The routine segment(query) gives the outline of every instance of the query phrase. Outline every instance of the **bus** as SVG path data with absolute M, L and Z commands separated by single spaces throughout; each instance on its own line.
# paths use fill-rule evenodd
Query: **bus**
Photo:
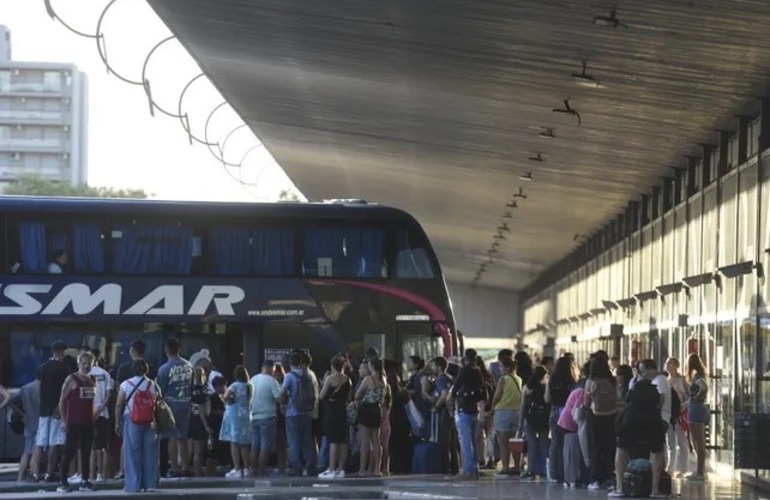
M 447 289 L 438 260 L 423 229 L 413 217 L 398 209 L 367 203 L 208 203 L 144 200 L 24 197 L 2 196 L 0 200 L 0 374 L 3 384 L 14 389 L 34 379 L 37 367 L 50 356 L 51 342 L 62 339 L 74 352 L 82 345 L 100 349 L 112 368 L 129 359 L 129 344 L 139 338 L 147 344 L 146 359 L 156 367 L 164 362 L 163 345 L 170 336 L 180 339 L 184 358 L 206 348 L 216 368 L 228 377 L 236 365 L 243 364 L 253 374 L 266 358 L 281 362 L 292 349 L 304 349 L 314 357 L 314 370 L 323 375 L 332 356 L 340 351 L 361 355 L 372 346 L 385 358 L 403 364 L 413 353 L 425 358 L 456 355 L 460 347 Z M 11 443 L 10 436 L 0 436 L 0 442 Z

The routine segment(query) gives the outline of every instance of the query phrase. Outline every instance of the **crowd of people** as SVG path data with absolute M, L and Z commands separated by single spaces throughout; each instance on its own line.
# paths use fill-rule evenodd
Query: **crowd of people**
M 313 358 L 299 349 L 280 362 L 266 360 L 253 378 L 244 366 L 236 366 L 229 380 L 215 369 L 206 349 L 182 359 L 180 342 L 172 337 L 165 344 L 166 362 L 156 370 L 144 360 L 145 344 L 139 339 L 130 345 L 131 360 L 110 373 L 98 351 L 83 347 L 76 357 L 66 355 L 67 346 L 59 341 L 52 344 L 52 357 L 38 368 L 38 379 L 24 386 L 9 403 L 22 422 L 25 445 L 18 480 L 59 482 L 58 491 L 93 491 L 93 483 L 112 477 L 124 480 L 127 493 L 157 489 L 160 478 L 214 475 L 221 465 L 230 468 L 225 477 L 238 478 L 269 474 L 316 475 L 322 479 L 416 473 L 454 474 L 475 479 L 483 469 L 493 470 L 497 476 L 543 478 L 569 487 L 608 488 L 610 496 L 623 496 L 623 475 L 631 459 L 645 457 L 652 463 L 652 496 L 666 495 L 666 476 L 682 476 L 687 472 L 691 445 L 697 455 L 697 469 L 686 478 L 705 481 L 705 425 L 708 419 L 706 369 L 696 353 L 689 356 L 684 375 L 676 358 L 667 359 L 664 373 L 651 358 L 629 366 L 599 350 L 580 369 L 571 353 L 534 362 L 527 353 L 502 350 L 488 367 L 472 348 L 461 358 L 424 360 L 415 355 L 406 360 L 408 378 L 401 380 L 399 365 L 370 348 L 361 358 L 339 353 L 330 360 L 330 368 L 321 378 L 312 370 Z

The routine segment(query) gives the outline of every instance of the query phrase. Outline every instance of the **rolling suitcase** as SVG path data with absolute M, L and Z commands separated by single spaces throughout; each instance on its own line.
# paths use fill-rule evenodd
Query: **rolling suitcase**
M 430 437 L 428 442 L 419 443 L 415 445 L 413 455 L 412 470 L 412 474 L 441 474 L 444 461 L 442 456 L 443 450 L 442 446 L 438 442 L 438 437 L 439 413 L 435 411 L 431 413 L 430 432 Z
M 652 465 L 649 460 L 643 459 L 635 459 L 630 461 L 623 475 L 622 492 L 626 497 L 637 498 L 648 498 L 652 492 Z

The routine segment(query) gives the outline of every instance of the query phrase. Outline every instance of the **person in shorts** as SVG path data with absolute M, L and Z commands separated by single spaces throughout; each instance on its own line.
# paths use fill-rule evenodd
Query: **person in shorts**
M 168 404 L 174 415 L 177 429 L 168 432 L 162 436 L 164 440 L 168 440 L 167 453 L 170 460 L 170 472 L 173 477 L 186 477 L 190 475 L 188 467 L 190 460 L 188 441 L 189 427 L 192 412 L 191 399 L 193 372 L 192 364 L 180 356 L 180 343 L 178 339 L 172 338 L 166 342 L 166 354 L 168 361 L 158 369 L 158 384 L 162 396 Z M 165 464 L 161 463 L 162 469 Z
M 40 389 L 39 373 L 37 378 L 33 381 L 21 387 L 19 391 L 9 402 L 9 406 L 11 410 L 22 416 L 24 427 L 24 448 L 19 467 L 18 480 L 20 482 L 26 479 L 27 470 L 30 465 L 31 459 L 35 451 L 37 430 L 39 421 Z
M 518 425 L 520 418 L 519 412 L 521 405 L 522 381 L 516 373 L 516 361 L 511 358 L 503 357 L 500 361 L 501 376 L 498 381 L 492 402 L 493 414 L 493 427 L 501 454 L 502 468 L 498 475 L 506 476 L 511 473 L 509 466 L 510 456 L 508 444 L 510 438 L 518 434 L 519 430 Z M 521 455 L 517 453 L 514 457 L 514 473 L 520 473 Z
M 40 462 L 43 451 L 48 450 L 47 463 L 47 472 L 44 479 L 47 482 L 58 482 L 55 472 L 61 450 L 65 443 L 66 437 L 59 412 L 59 403 L 62 389 L 64 382 L 71 372 L 70 368 L 64 361 L 67 345 L 61 341 L 57 341 L 52 344 L 52 357 L 40 366 L 39 370 L 40 382 L 40 392 L 39 419 L 36 437 L 36 446 L 32 461 L 32 471 L 35 478 L 40 480 Z
M 96 360 L 90 373 L 96 383 L 94 404 L 95 408 L 94 412 L 97 417 L 94 423 L 94 437 L 92 449 L 90 477 L 99 482 L 107 478 L 108 458 L 108 445 L 112 435 L 112 427 L 109 417 L 110 413 L 108 407 L 112 393 L 114 389 L 114 384 L 111 375 L 104 368 L 104 359 L 100 357 L 101 352 L 94 348 L 91 352 Z

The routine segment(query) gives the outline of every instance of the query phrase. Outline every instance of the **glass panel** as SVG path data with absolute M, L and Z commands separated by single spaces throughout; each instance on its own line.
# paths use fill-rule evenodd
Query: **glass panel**
M 703 263 L 702 272 L 713 272 L 717 264 L 717 244 L 718 227 L 717 190 L 713 188 L 704 193 L 703 238 Z M 717 301 L 716 287 L 714 283 L 708 283 L 703 288 L 703 303 L 702 318 L 713 318 L 716 311 Z
M 662 273 L 662 261 L 664 258 L 662 252 L 662 219 L 658 219 L 651 224 L 652 230 L 651 239 L 651 251 L 650 255 L 651 261 L 651 282 L 650 287 L 643 290 L 643 291 L 647 291 L 651 290 L 655 287 L 661 285 Z
M 674 214 L 672 210 L 663 218 L 663 235 L 661 248 L 661 276 L 662 284 L 669 284 L 673 282 L 674 248 L 674 236 L 675 232 L 674 219 Z
M 732 175 L 721 183 L 722 197 L 720 208 L 718 238 L 719 236 L 719 267 L 736 263 L 736 246 L 737 242 L 736 223 L 736 211 L 737 175 Z M 735 307 L 735 291 L 736 279 L 724 278 L 721 282 L 721 288 L 719 292 L 719 312 L 725 314 L 731 313 Z
M 687 206 L 680 206 L 675 212 L 675 220 L 674 241 L 672 249 L 674 256 L 674 279 L 671 281 L 678 281 L 685 277 L 687 269 L 688 243 L 687 210 Z
M 385 241 L 383 229 L 371 228 L 310 227 L 304 230 L 303 275 L 308 276 L 365 278 L 387 277 L 387 267 L 384 259 Z
M 427 249 L 427 242 L 424 238 L 416 236 L 409 231 L 400 231 L 397 236 L 396 277 L 401 278 L 433 278 L 435 275 L 435 266 L 432 265 L 430 255 Z

